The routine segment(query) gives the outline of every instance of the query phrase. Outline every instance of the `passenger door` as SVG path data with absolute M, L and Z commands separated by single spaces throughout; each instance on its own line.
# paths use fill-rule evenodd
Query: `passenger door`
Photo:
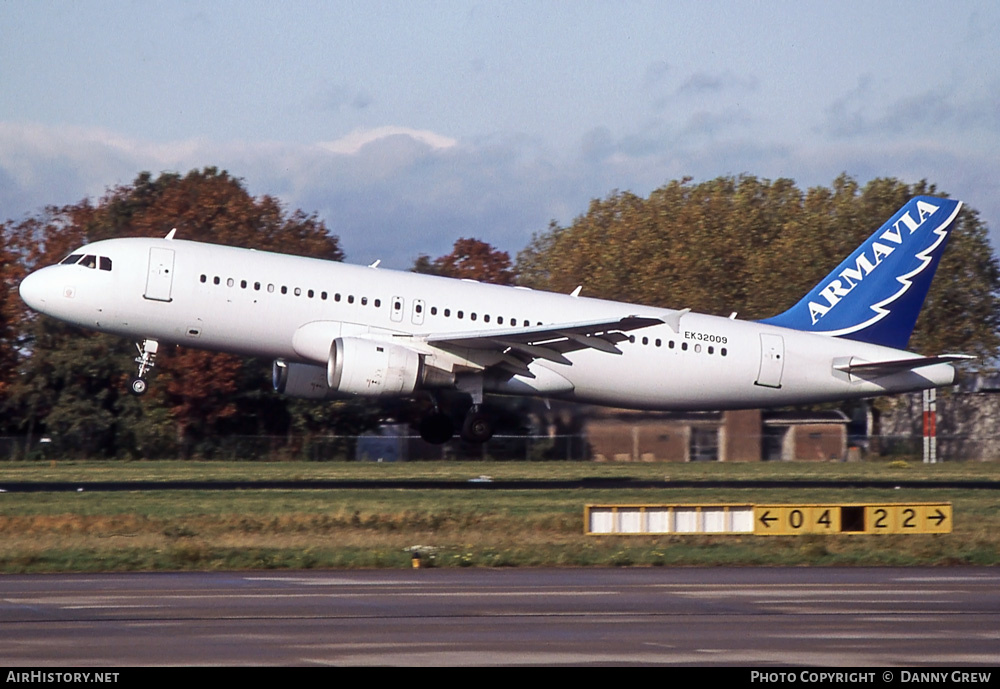
M 172 286 L 174 257 L 175 251 L 171 249 L 150 247 L 147 280 L 144 296 L 147 299 L 168 302 L 172 301 Z

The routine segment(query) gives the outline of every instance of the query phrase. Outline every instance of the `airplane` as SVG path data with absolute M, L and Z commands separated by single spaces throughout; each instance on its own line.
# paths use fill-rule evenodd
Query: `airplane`
M 59 320 L 137 340 L 137 370 L 129 385 L 134 394 L 142 394 L 162 343 L 273 359 L 272 384 L 277 393 L 318 400 L 350 397 L 428 399 L 432 402 L 417 424 L 422 438 L 435 444 L 451 440 L 460 424 L 463 439 L 481 443 L 493 436 L 495 420 L 484 405 L 485 394 L 524 395 L 633 409 L 693 411 L 775 407 L 857 399 L 951 385 L 957 363 L 973 357 L 956 354 L 923 357 L 905 349 L 962 202 L 923 195 L 909 201 L 792 308 L 772 318 L 756 321 L 583 297 L 579 289 L 561 294 L 383 269 L 176 239 L 174 229 L 164 238 L 120 238 L 87 243 L 57 264 L 34 271 L 20 283 L 20 296 L 30 308 Z M 444 412 L 437 401 L 448 395 L 464 400 L 462 417 Z

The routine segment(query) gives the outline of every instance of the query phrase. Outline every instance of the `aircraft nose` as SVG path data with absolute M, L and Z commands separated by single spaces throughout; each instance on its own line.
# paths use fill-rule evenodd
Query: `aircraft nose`
M 47 277 L 41 270 L 28 274 L 21 282 L 19 288 L 19 293 L 23 302 L 36 311 L 44 311 L 46 301 L 49 297 L 48 283 L 50 282 Z

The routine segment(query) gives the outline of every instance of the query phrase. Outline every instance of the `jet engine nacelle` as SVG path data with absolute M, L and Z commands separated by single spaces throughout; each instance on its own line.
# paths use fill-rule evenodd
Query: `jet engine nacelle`
M 272 382 L 274 390 L 279 393 L 290 397 L 316 400 L 336 398 L 340 396 L 328 387 L 326 367 L 299 363 L 289 363 L 279 359 L 274 361 L 272 369 Z
M 411 394 L 422 380 L 423 361 L 420 354 L 412 349 L 386 342 L 354 337 L 336 338 L 331 345 L 328 362 L 326 383 L 331 390 L 345 394 L 375 397 L 382 397 Z

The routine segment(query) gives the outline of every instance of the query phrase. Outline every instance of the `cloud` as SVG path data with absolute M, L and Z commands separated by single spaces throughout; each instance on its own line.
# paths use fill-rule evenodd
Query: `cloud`
M 689 97 L 730 93 L 737 91 L 752 92 L 758 88 L 758 82 L 756 78 L 748 76 L 741 76 L 729 71 L 721 72 L 696 72 L 686 79 L 676 90 L 677 96 Z
M 925 134 L 946 135 L 956 133 L 967 134 L 969 130 L 976 130 L 994 135 L 1000 133 L 1000 97 L 996 96 L 998 83 L 991 88 L 978 91 L 958 88 L 953 84 L 937 85 L 885 102 L 880 97 L 879 90 L 869 75 L 859 79 L 855 87 L 832 102 L 825 112 L 824 122 L 815 130 L 823 134 L 841 138 L 874 137 L 912 137 Z
M 429 131 L 396 126 L 385 126 L 372 129 L 358 129 L 343 137 L 334 141 L 321 143 L 317 146 L 330 152 L 349 155 L 356 154 L 364 147 L 374 142 L 397 136 L 410 138 L 437 150 L 452 148 L 457 144 L 457 140 Z
M 500 134 L 473 140 L 457 140 L 442 133 L 399 126 L 356 131 L 334 141 L 301 143 L 189 140 L 161 143 L 125 137 L 109 130 L 0 123 L 0 219 L 18 219 L 47 205 L 63 205 L 101 196 L 108 187 L 132 182 L 139 172 L 185 171 L 213 165 L 243 179 L 252 195 L 275 195 L 289 208 L 314 213 L 339 237 L 350 262 L 367 263 L 380 257 L 386 267 L 408 268 L 418 254 L 445 255 L 459 237 L 476 236 L 514 255 L 553 220 L 565 225 L 587 209 L 589 201 L 621 188 L 644 196 L 672 179 L 692 176 L 697 180 L 746 173 L 768 178 L 789 177 L 803 187 L 828 184 L 843 171 L 863 182 L 877 176 L 894 176 L 910 183 L 925 178 L 981 211 L 990 228 L 1000 229 L 1000 161 L 995 144 L 969 153 L 932 138 L 817 137 L 793 142 L 777 133 L 758 131 L 749 113 L 733 107 L 692 113 L 675 122 L 655 118 L 618 134 L 606 127 L 593 127 L 571 150 L 552 150 L 530 136 Z
M 485 141 L 462 147 L 456 139 L 431 131 L 395 126 L 356 131 L 338 140 L 301 145 L 270 142 L 218 142 L 191 140 L 163 144 L 127 138 L 99 128 L 49 127 L 0 122 L 0 204 L 0 219 L 18 219 L 49 205 L 63 205 L 101 196 L 107 188 L 131 182 L 139 172 L 183 171 L 215 165 L 246 181 L 250 193 L 275 195 L 289 207 L 316 213 L 341 240 L 350 258 L 361 263 L 381 256 L 388 267 L 408 267 L 419 253 L 446 254 L 457 237 L 475 235 L 513 252 L 524 246 L 532 231 L 544 229 L 550 217 L 545 189 L 538 182 L 551 175 L 524 138 Z

